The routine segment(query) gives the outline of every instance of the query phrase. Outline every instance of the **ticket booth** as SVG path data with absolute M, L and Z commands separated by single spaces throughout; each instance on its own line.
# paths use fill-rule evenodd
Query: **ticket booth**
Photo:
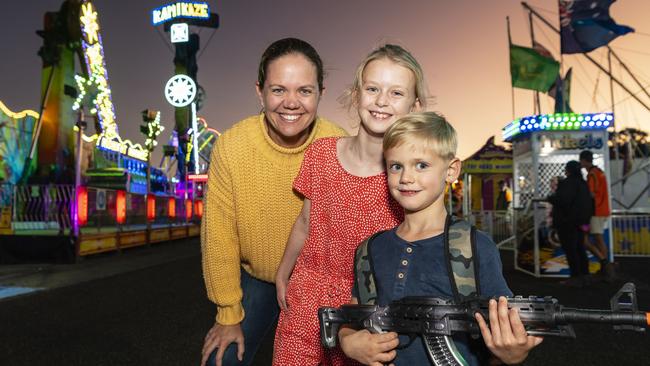
M 609 181 L 610 173 L 609 167 L 608 128 L 614 125 L 613 115 L 609 113 L 588 114 L 564 113 L 529 116 L 515 120 L 503 129 L 503 139 L 513 144 L 513 202 L 515 221 L 515 268 L 538 277 L 565 277 L 569 275 L 569 268 L 552 223 L 551 216 L 552 204 L 542 201 L 552 193 L 552 180 L 564 179 L 564 167 L 569 160 L 579 160 L 579 153 L 583 150 L 591 150 L 594 157 L 593 164 L 601 168 Z M 604 237 L 609 251 L 610 261 L 612 257 L 611 217 L 605 229 Z M 599 268 L 598 261 L 589 253 L 590 259 L 590 271 L 595 273 Z M 582 174 L 586 177 L 585 169 Z

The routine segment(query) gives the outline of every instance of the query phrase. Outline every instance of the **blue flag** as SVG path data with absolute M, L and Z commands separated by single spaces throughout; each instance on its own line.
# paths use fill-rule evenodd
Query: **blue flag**
M 635 30 L 627 26 L 616 24 L 609 14 L 609 8 L 615 0 L 559 0 L 559 8 L 561 32 L 561 54 L 585 53 L 607 44 L 617 37 L 634 31 Z
M 571 109 L 569 104 L 570 98 L 570 90 L 571 84 L 572 70 L 570 67 L 563 79 L 559 73 L 555 82 L 548 91 L 548 95 L 555 99 L 555 104 L 554 113 L 573 113 L 572 109 Z

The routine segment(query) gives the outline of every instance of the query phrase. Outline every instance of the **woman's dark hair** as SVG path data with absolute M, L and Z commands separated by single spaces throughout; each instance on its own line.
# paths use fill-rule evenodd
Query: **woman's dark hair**
M 568 176 L 574 176 L 582 178 L 581 171 L 581 165 L 578 161 L 572 160 L 568 162 L 567 161 L 565 168 L 566 172 Z
M 283 56 L 294 53 L 301 54 L 307 58 L 316 68 L 317 72 L 317 78 L 319 90 L 322 92 L 323 88 L 324 70 L 322 61 L 316 50 L 307 42 L 296 38 L 286 38 L 273 42 L 264 52 L 260 60 L 258 72 L 258 82 L 261 88 L 263 87 L 266 79 L 266 74 L 269 64 L 273 61 Z

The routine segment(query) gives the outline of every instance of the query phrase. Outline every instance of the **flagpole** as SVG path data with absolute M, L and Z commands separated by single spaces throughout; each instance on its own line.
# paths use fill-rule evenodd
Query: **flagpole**
M 611 48 L 607 45 L 608 51 L 608 68 L 610 72 L 610 91 L 611 109 L 614 116 L 614 123 L 616 120 L 615 107 L 614 86 L 611 73 L 612 71 L 612 65 L 611 60 L 612 52 Z M 620 141 L 620 135 L 616 131 L 616 122 L 613 126 L 615 139 L 613 144 L 615 159 L 617 163 L 621 162 L 619 154 L 619 150 L 618 141 Z M 624 193 L 624 182 L 621 186 L 621 190 L 620 194 L 623 195 Z M 623 171 L 625 171 L 625 162 L 622 162 Z
M 512 117 L 513 122 L 515 118 L 515 94 L 514 87 L 512 84 L 512 75 L 511 78 L 511 84 L 510 82 L 511 88 L 511 99 Z M 509 52 L 509 56 L 510 54 L 510 46 L 512 45 L 510 27 L 509 16 L 506 17 L 507 27 L 508 42 Z
M 529 21 L 531 42 L 531 46 L 534 50 L 535 48 L 534 28 L 533 25 L 533 17 L 532 12 L 529 11 Z M 534 94 L 534 110 L 536 107 L 536 113 L 534 114 L 541 114 L 541 108 L 540 104 L 539 91 L 535 89 Z
M 619 80 L 612 75 L 608 70 L 597 62 L 591 57 L 585 53 L 580 53 L 602 71 L 608 74 L 613 81 L 618 85 L 646 109 L 650 112 L 650 107 L 645 103 Z M 528 10 L 544 23 L 551 29 L 560 35 L 560 31 L 547 20 L 529 6 L 526 2 L 521 2 L 522 6 Z
M 611 57 L 612 53 L 610 48 L 608 46 L 608 65 L 610 80 L 610 92 L 611 106 L 612 112 L 615 116 L 614 87 L 613 89 L 612 70 Z

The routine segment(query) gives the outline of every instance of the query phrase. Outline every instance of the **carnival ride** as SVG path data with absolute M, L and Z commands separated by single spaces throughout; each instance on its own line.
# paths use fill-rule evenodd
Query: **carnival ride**
M 165 153 L 175 159 L 177 170 L 152 167 L 150 156 L 157 144 L 157 139 L 164 129 L 159 111 L 143 110 L 141 131 L 145 137 L 144 145 L 125 139 L 120 135 L 112 97 L 97 11 L 90 0 L 65 0 L 58 12 L 46 13 L 44 30 L 36 32 L 45 39 L 39 53 L 43 61 L 42 77 L 43 85 L 40 112 L 31 111 L 13 112 L 0 102 L 0 203 L 2 216 L 0 222 L 0 262 L 27 260 L 73 260 L 79 256 L 168 240 L 198 235 L 198 224 L 203 212 L 200 190 L 187 189 L 185 166 L 195 164 L 191 154 L 177 154 L 196 146 L 204 172 L 209 162 L 210 151 L 219 133 L 208 126 L 204 118 L 198 119 L 196 131 L 182 130 L 182 139 L 175 139 L 177 145 L 164 147 Z M 88 135 L 89 124 L 93 125 L 96 133 Z M 75 59 L 79 60 L 80 73 L 76 73 Z M 177 126 L 171 136 L 179 136 Z M 20 238 L 30 234 L 30 242 Z

